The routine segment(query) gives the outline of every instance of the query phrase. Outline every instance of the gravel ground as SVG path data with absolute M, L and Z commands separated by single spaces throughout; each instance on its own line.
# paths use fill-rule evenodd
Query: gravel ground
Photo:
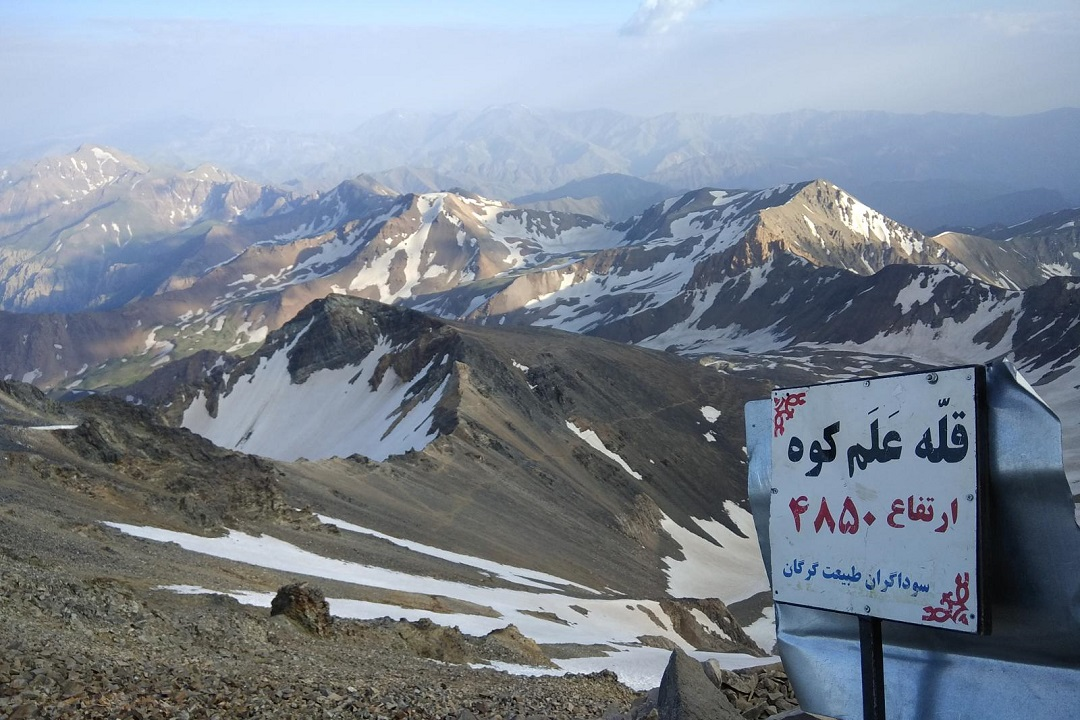
M 268 610 L 246 607 L 225 596 L 178 596 L 165 591 L 143 590 L 124 582 L 102 579 L 84 581 L 56 570 L 5 557 L 0 565 L 4 577 L 0 589 L 0 717 L 171 718 L 406 718 L 509 717 L 595 718 L 626 713 L 637 696 L 608 672 L 587 676 L 520 678 L 495 671 L 445 663 L 411 655 L 392 624 L 337 622 L 333 633 L 327 638 L 313 637 L 283 618 L 270 618 Z
M 282 472 L 274 465 L 214 448 L 193 436 L 148 424 L 140 410 L 102 400 L 81 409 L 100 413 L 74 430 L 42 433 L 26 430 L 26 423 L 52 424 L 63 418 L 42 398 L 0 394 L 0 718 L 312 718 L 353 717 L 399 720 L 407 718 L 599 718 L 637 720 L 650 717 L 647 697 L 620 684 L 612 673 L 558 677 L 520 677 L 467 664 L 494 660 L 521 663 L 537 648 L 477 638 L 421 623 L 335 620 L 326 636 L 314 636 L 282 617 L 222 595 L 179 595 L 156 586 L 174 583 L 271 591 L 298 579 L 289 575 L 186 552 L 177 546 L 132 538 L 100 524 L 105 519 L 213 534 L 226 525 L 254 532 L 268 531 L 334 554 L 434 576 L 465 580 L 466 571 L 439 560 L 419 567 L 417 559 L 387 543 L 369 542 L 350 551 L 339 536 L 285 499 Z M 779 698 L 747 696 L 745 717 L 759 717 L 780 707 Z M 325 587 L 338 595 L 381 601 L 387 593 L 359 596 L 360 591 L 328 580 Z M 753 686 L 776 695 L 775 674 Z M 437 597 L 410 600 L 441 603 Z

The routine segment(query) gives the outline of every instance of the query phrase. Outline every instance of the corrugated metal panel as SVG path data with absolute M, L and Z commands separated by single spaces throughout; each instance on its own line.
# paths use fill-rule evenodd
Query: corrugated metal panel
M 993 632 L 979 636 L 883 621 L 887 718 L 891 720 L 951 720 L 1031 717 L 1074 718 L 1080 709 L 1080 533 L 1062 463 L 1060 422 L 1006 361 L 987 366 L 990 465 L 988 599 Z M 847 720 L 862 718 L 858 617 L 778 603 L 776 607 L 778 650 L 804 710 Z M 749 494 L 763 557 L 769 558 L 769 505 L 771 498 L 771 468 L 772 402 L 766 399 L 746 404 L 747 445 L 749 456 Z

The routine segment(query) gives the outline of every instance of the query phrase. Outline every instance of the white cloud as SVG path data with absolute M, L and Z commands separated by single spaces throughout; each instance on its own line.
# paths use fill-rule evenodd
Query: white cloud
M 622 27 L 621 33 L 631 35 L 643 35 L 662 34 L 684 21 L 688 15 L 706 5 L 711 0 L 643 0 L 642 4 L 626 24 Z

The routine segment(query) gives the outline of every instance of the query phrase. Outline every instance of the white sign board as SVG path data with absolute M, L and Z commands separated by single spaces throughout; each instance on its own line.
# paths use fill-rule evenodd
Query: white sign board
M 979 632 L 978 523 L 980 456 L 978 374 L 981 368 L 963 368 L 773 391 L 772 483 L 770 526 L 772 580 L 775 601 L 969 632 Z

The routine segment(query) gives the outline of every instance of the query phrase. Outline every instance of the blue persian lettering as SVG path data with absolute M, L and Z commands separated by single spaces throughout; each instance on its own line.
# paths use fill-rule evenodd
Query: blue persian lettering
M 847 587 L 863 580 L 865 574 L 854 565 L 849 568 L 834 568 L 830 565 L 825 565 L 819 574 L 820 563 L 814 561 L 807 570 L 807 562 L 801 558 L 796 558 L 782 567 L 782 574 L 786 577 L 809 581 L 816 577 L 837 582 Z M 870 592 L 909 593 L 913 597 L 930 592 L 930 585 L 916 580 L 909 574 L 899 571 L 884 571 L 880 568 L 865 575 L 864 588 Z

